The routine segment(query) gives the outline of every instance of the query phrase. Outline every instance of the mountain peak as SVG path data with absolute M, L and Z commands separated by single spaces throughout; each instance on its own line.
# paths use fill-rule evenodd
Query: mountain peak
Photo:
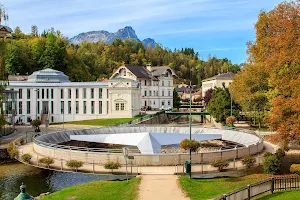
M 95 42 L 103 41 L 103 42 L 108 44 L 112 43 L 115 39 L 133 39 L 139 42 L 141 42 L 141 41 L 136 34 L 134 29 L 130 26 L 125 26 L 125 27 L 118 30 L 117 32 L 113 33 L 104 30 L 96 31 L 91 31 L 83 33 L 81 33 L 76 36 L 72 37 L 69 41 L 74 44 L 79 44 L 84 41 Z M 148 38 L 142 41 L 142 42 L 145 47 L 148 47 L 149 44 L 153 49 L 157 43 L 153 40 L 155 39 Z

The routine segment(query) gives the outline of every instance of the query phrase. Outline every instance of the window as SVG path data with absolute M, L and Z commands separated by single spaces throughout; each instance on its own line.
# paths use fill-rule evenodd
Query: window
M 74 98 L 78 99 L 79 97 L 79 89 L 76 89 L 75 91 L 75 95 L 76 97 Z
M 86 105 L 86 101 L 84 101 L 83 104 L 83 112 L 85 115 L 87 110 Z
M 166 105 L 165 104 L 164 100 L 163 102 L 162 100 L 162 106 Z
M 65 98 L 64 97 L 64 91 L 65 90 L 61 89 L 61 99 Z
M 168 106 L 172 105 L 171 104 L 170 99 L 168 102 Z
M 91 97 L 93 100 L 94 96 L 94 89 L 92 87 L 91 92 Z
M 99 88 L 99 99 L 102 99 L 102 88 Z
M 156 96 L 156 94 L 154 90 L 153 92 L 153 96 Z
M 44 89 L 42 89 L 42 98 L 43 100 L 45 96 L 44 95 Z
M 152 91 L 150 90 L 149 92 L 149 96 L 152 96 Z
M 155 105 L 155 101 L 153 101 L 153 105 Z
M 72 109 L 71 106 L 71 101 L 68 101 L 68 114 L 71 114 Z
M 37 94 L 37 97 L 39 100 L 40 96 L 40 90 L 38 89 L 36 90 Z
M 120 110 L 120 104 L 118 103 L 116 103 L 116 111 Z
M 55 113 L 54 112 L 54 104 L 52 100 L 51 102 L 51 114 Z
M 107 101 L 107 115 L 109 112 L 109 101 Z
M 19 114 L 22 114 L 22 110 L 23 104 L 22 106 L 22 101 L 20 101 L 19 104 Z
M 49 99 L 49 89 L 47 89 L 46 92 L 46 98 Z
M 94 106 L 95 106 L 94 103 L 95 105 L 94 101 L 91 101 L 91 114 L 94 114 L 94 109 L 95 111 Z
M 19 89 L 19 99 L 22 99 L 22 89 Z
M 171 84 L 169 80 L 168 82 L 168 86 L 171 86 Z
M 61 114 L 64 114 L 64 101 L 61 101 Z
M 30 89 L 27 89 L 27 99 L 30 99 Z
M 171 92 L 169 90 L 168 92 L 168 96 L 171 96 Z
M 156 96 L 158 96 L 158 91 L 156 91 Z
M 144 83 L 145 87 L 147 84 L 147 80 L 145 80 Z
M 79 112 L 79 103 L 80 102 L 76 101 L 76 114 L 80 113 Z
M 162 81 L 162 86 L 164 86 L 164 81 Z
M 125 110 L 125 104 L 123 103 L 121 103 L 121 110 Z
M 40 114 L 40 102 L 38 100 L 37 105 L 37 113 Z
M 162 96 L 164 96 L 164 91 L 162 91 Z
M 144 92 L 144 96 L 147 96 L 147 91 L 145 90 Z
M 51 116 L 51 122 L 54 122 L 54 118 L 55 117 Z
M 51 89 L 50 92 L 51 99 L 55 98 L 54 97 L 53 94 L 54 96 L 53 91 L 53 89 Z
M 30 101 L 27 101 L 27 114 L 30 114 L 30 109 L 31 111 L 30 105 Z
M 83 97 L 85 100 L 86 96 L 86 88 L 84 88 L 83 91 Z
M 102 101 L 99 101 L 99 114 L 102 114 Z
M 126 70 L 123 71 L 123 76 L 126 76 Z
M 68 89 L 68 98 L 71 99 L 71 93 L 72 95 L 71 89 Z
M 109 95 L 108 90 L 107 88 L 106 90 L 106 98 L 108 99 L 109 96 L 107 95 Z

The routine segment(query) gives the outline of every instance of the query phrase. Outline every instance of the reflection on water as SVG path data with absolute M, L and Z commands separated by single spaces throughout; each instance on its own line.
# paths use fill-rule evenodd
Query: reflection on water
M 27 186 L 26 192 L 33 196 L 37 196 L 42 193 L 49 192 L 53 192 L 62 189 L 66 187 L 88 182 L 96 180 L 112 180 L 116 178 L 116 176 L 108 175 L 100 175 L 86 174 L 61 172 L 57 172 L 32 168 L 31 171 L 34 170 L 38 172 L 34 174 L 32 173 L 18 173 L 14 174 L 12 173 L 6 176 L 2 177 L 0 175 L 0 200 L 11 200 L 19 194 L 19 188 L 22 182 Z M 8 165 L 11 170 L 14 170 L 14 165 Z M 20 165 L 19 163 L 15 165 Z M 25 167 L 28 168 L 28 166 Z

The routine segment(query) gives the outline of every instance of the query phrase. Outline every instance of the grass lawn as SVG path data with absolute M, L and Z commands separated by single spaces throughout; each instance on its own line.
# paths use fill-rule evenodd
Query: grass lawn
M 82 125 L 99 126 L 107 126 L 116 124 L 121 123 L 128 122 L 128 121 L 136 119 L 141 117 L 140 115 L 133 118 L 117 118 L 101 119 L 87 120 L 79 121 L 67 122 L 64 124 L 71 124 Z
M 228 193 L 234 190 L 245 186 L 248 184 L 254 183 L 267 178 L 271 176 L 260 174 L 253 174 L 247 176 L 236 178 L 227 178 L 205 179 L 190 179 L 187 177 L 181 176 L 179 180 L 183 190 L 186 194 L 192 200 L 202 200 L 211 199 L 219 196 L 223 194 Z
M 256 198 L 256 200 L 284 200 L 282 199 L 287 200 L 294 200 L 299 199 L 300 195 L 300 190 L 293 190 L 295 191 L 278 192 L 276 192 L 273 194 L 264 195 L 261 197 Z
M 97 181 L 78 185 L 66 188 L 51 194 L 40 199 L 42 200 L 69 200 L 73 199 L 80 200 L 136 200 L 138 197 L 138 189 L 140 181 L 140 178 L 134 178 L 128 181 L 130 182 L 124 181 Z

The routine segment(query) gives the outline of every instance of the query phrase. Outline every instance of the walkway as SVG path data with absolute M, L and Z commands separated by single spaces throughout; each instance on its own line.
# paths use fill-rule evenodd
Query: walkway
M 143 175 L 142 178 L 141 183 L 139 187 L 139 200 L 168 200 L 166 199 L 175 200 L 186 200 L 190 199 L 186 197 L 179 186 L 178 180 L 178 176 L 172 175 Z

